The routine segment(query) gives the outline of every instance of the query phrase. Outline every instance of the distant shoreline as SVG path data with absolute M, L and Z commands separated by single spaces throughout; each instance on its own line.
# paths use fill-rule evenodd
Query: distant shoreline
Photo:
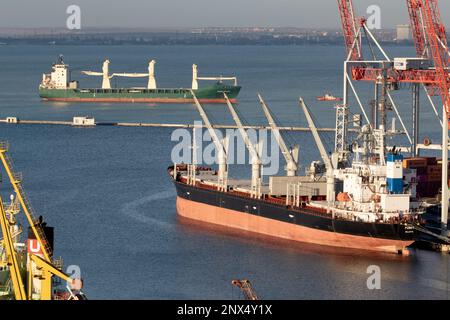
M 343 38 L 341 30 L 292 28 L 247 27 L 249 28 L 202 28 L 154 30 L 124 29 L 102 29 L 88 28 L 77 31 L 72 31 L 65 29 L 0 29 L 0 44 L 9 44 L 50 45 L 228 45 L 232 46 L 243 45 L 343 45 Z M 413 45 L 412 40 L 397 41 L 395 29 L 376 30 L 375 35 L 380 43 L 387 45 Z
M 0 46 L 17 45 L 46 45 L 50 46 L 71 45 L 98 46 L 121 46 L 125 45 L 144 46 L 184 46 L 200 46 L 205 45 L 210 46 L 214 45 L 219 46 L 303 46 L 307 45 L 328 46 L 344 46 L 343 40 L 339 39 L 331 40 L 303 40 L 281 39 L 240 39 L 218 40 L 198 39 L 200 40 L 188 39 L 166 40 L 159 39 L 142 41 L 130 40 L 122 40 L 106 39 L 102 40 L 96 39 L 71 39 L 37 38 L 18 38 L 0 37 Z M 380 41 L 381 44 L 387 46 L 413 46 L 413 41 Z

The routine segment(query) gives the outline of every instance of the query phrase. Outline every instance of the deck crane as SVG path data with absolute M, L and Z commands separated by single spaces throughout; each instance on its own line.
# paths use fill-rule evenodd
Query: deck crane
M 199 86 L 198 84 L 198 80 L 211 81 L 217 81 L 221 82 L 225 80 L 229 80 L 234 82 L 234 86 L 237 86 L 237 77 L 222 77 L 224 76 L 216 77 L 199 77 L 198 74 L 198 67 L 195 63 L 192 66 L 192 90 L 198 90 Z
M 111 76 L 109 72 L 109 66 L 110 62 L 108 59 L 103 62 L 102 72 L 90 71 L 83 71 L 80 73 L 90 76 L 102 76 L 102 89 L 111 89 L 110 79 L 114 77 L 118 77 L 139 78 L 148 77 L 147 89 L 156 89 L 155 71 L 155 67 L 156 61 L 152 59 L 149 63 L 148 68 L 148 73 L 113 73 Z
M 113 72 L 112 77 L 120 77 L 137 78 L 141 78 L 148 77 L 148 80 L 147 89 L 155 89 L 157 88 L 156 84 L 155 75 L 155 67 L 156 61 L 152 59 L 149 63 L 148 68 L 148 73 L 114 73 Z
M 36 267 L 34 271 L 30 265 L 28 272 L 29 286 L 29 299 L 32 298 L 30 294 L 32 287 L 32 279 L 34 278 L 38 279 L 41 283 L 40 288 L 40 300 L 51 300 L 53 292 L 52 291 L 52 277 L 56 276 L 63 280 L 67 282 L 70 290 L 70 300 L 84 300 L 85 296 L 80 292 L 79 296 L 74 296 L 72 290 L 81 290 L 83 284 L 81 279 L 74 279 L 57 268 L 53 264 L 46 261 L 38 256 L 34 254 L 30 254 L 30 262 L 34 263 Z
M 260 198 L 261 194 L 261 174 L 262 170 L 261 149 L 261 143 L 257 144 L 259 149 L 253 144 L 247 132 L 244 128 L 242 123 L 233 105 L 229 99 L 226 93 L 224 91 L 224 97 L 234 120 L 244 141 L 244 142 L 248 149 L 251 157 L 252 170 L 251 189 L 251 194 L 256 198 Z
M 68 282 L 71 289 L 80 290 L 82 286 L 81 279 L 73 279 L 57 268 L 52 260 L 52 251 L 49 243 L 46 237 L 41 223 L 41 219 L 35 219 L 28 200 L 21 185 L 21 175 L 14 172 L 11 160 L 7 154 L 8 144 L 4 142 L 0 142 L 0 159 L 16 194 L 16 198 L 12 198 L 10 206 L 5 209 L 2 200 L 0 196 L 0 222 L 3 238 L 2 245 L 6 250 L 8 265 L 14 296 L 16 300 L 26 300 L 37 299 L 33 292 L 33 280 L 37 281 L 39 285 L 37 298 L 41 300 L 51 300 L 53 295 L 52 282 L 52 277 L 57 276 Z M 17 253 L 14 239 L 17 235 L 11 233 L 11 226 L 17 222 L 14 216 L 19 212 L 20 208 L 23 210 L 35 239 L 39 242 L 39 247 L 42 257 L 30 252 L 28 254 L 29 259 L 27 268 L 28 284 L 25 290 L 24 280 L 22 277 L 22 270 L 18 262 Z M 81 299 L 85 295 L 80 294 Z M 10 215 L 8 220 L 7 213 Z
M 206 113 L 197 98 L 194 91 L 190 90 L 191 93 L 194 99 L 195 104 L 203 121 L 205 124 L 213 142 L 215 146 L 217 154 L 218 162 L 218 189 L 226 192 L 228 188 L 227 185 L 228 176 L 227 153 L 227 144 L 226 137 L 222 142 L 218 136 L 211 124 Z
M 327 182 L 327 200 L 330 204 L 335 201 L 335 188 L 334 167 L 329 157 L 321 139 L 316 126 L 308 109 L 303 99 L 300 96 L 299 103 L 304 113 L 310 129 L 313 135 L 316 144 L 319 150 L 322 159 L 325 165 L 326 170 Z
M 425 28 L 430 50 L 431 56 L 434 62 L 435 71 L 438 82 L 443 105 L 442 152 L 442 191 L 441 214 L 441 223 L 447 227 L 449 200 L 448 175 L 448 134 L 449 124 L 450 102 L 450 79 L 448 69 L 449 65 L 448 48 L 446 37 L 445 27 L 442 22 L 437 0 L 422 0 L 421 10 L 424 21 Z
M 22 186 L 22 176 L 14 171 L 11 160 L 7 154 L 8 144 L 4 142 L 0 142 L 0 159 L 3 165 L 21 206 L 26 216 L 28 222 L 41 248 L 45 260 L 50 262 L 52 257 L 52 250 L 39 221 L 39 219 L 35 218 L 29 201 L 26 195 Z
M 11 233 L 10 224 L 7 218 L 5 209 L 4 208 L 3 202 L 0 197 L 0 223 L 3 236 L 3 246 L 6 250 L 7 262 L 9 266 L 9 271 L 13 289 L 15 300 L 25 300 L 27 299 L 25 288 L 20 270 L 17 254 L 14 244 L 13 237 Z
M 279 129 L 268 107 L 260 94 L 257 95 L 260 101 L 261 106 L 267 119 L 272 132 L 277 142 L 286 161 L 286 166 L 287 176 L 297 176 L 298 166 L 297 162 L 299 149 L 298 145 L 295 146 L 290 150 L 287 146 L 283 138 L 280 133 Z
M 109 66 L 110 62 L 107 58 L 103 63 L 102 68 L 102 72 L 88 71 L 81 71 L 81 73 L 90 76 L 101 76 L 102 78 L 102 89 L 111 89 L 110 79 L 113 77 L 109 75 Z
M 241 280 L 232 280 L 232 285 L 240 289 L 244 295 L 245 299 L 248 300 L 259 300 L 259 299 L 249 280 L 245 279 Z

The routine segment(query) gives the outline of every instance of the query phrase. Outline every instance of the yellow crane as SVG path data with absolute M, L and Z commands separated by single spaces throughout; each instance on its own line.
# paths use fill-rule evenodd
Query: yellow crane
M 3 165 L 21 206 L 26 216 L 28 222 L 34 234 L 42 249 L 43 254 L 46 261 L 51 262 L 52 253 L 51 250 L 50 245 L 47 240 L 38 219 L 35 218 L 32 212 L 31 206 L 29 201 L 25 193 L 21 184 L 22 180 L 22 175 L 14 172 L 12 162 L 8 155 L 7 156 L 8 144 L 5 142 L 0 142 L 0 159 Z
M 4 142 L 0 142 L 0 159 L 17 196 L 6 209 L 0 196 L 0 222 L 3 238 L 0 242 L 0 246 L 3 247 L 6 253 L 6 260 L 3 264 L 9 267 L 9 272 L 15 300 L 50 300 L 53 298 L 52 277 L 56 276 L 67 282 L 71 294 L 69 299 L 77 299 L 84 298 L 84 294 L 81 293 L 82 283 L 81 279 L 74 279 L 60 270 L 52 260 L 52 251 L 49 243 L 45 235 L 40 219 L 34 218 L 30 204 L 21 185 L 21 175 L 14 172 L 11 159 L 7 155 L 8 145 Z M 15 239 L 19 235 L 11 233 L 12 227 L 16 225 L 16 220 L 14 216 L 20 211 L 21 206 L 33 233 L 40 246 L 43 257 L 37 255 L 29 252 L 27 256 L 28 260 L 27 268 L 27 287 L 25 288 L 24 281 L 18 259 L 18 255 L 15 246 Z M 80 291 L 80 295 L 74 296 L 71 290 L 75 290 Z M 9 216 L 8 220 L 7 212 Z
M 25 288 L 23 282 L 17 257 L 16 249 L 14 247 L 14 243 L 13 238 L 11 235 L 10 224 L 7 218 L 3 203 L 0 197 L 0 221 L 3 237 L 3 245 L 6 251 L 7 260 L 6 260 L 9 267 L 10 277 L 12 282 L 14 294 L 16 300 L 25 300 L 26 298 Z
M 28 273 L 28 299 L 32 298 L 31 294 L 32 288 L 33 278 L 38 278 L 41 283 L 41 289 L 40 300 L 52 300 L 52 276 L 56 276 L 67 282 L 70 286 L 70 290 L 81 290 L 82 286 L 82 282 L 81 279 L 74 279 L 57 268 L 52 264 L 37 255 L 31 254 L 29 257 L 31 262 L 34 262 L 36 266 L 36 270 L 33 270 L 30 263 Z M 75 298 L 71 293 L 71 298 L 75 300 Z

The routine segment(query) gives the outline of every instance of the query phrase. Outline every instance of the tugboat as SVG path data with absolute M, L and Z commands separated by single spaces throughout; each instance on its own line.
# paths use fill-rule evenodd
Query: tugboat
M 342 101 L 342 98 L 336 97 L 328 93 L 327 93 L 323 96 L 321 96 L 317 97 L 317 101 Z
M 79 88 L 78 81 L 71 81 L 69 65 L 65 64 L 62 56 L 60 56 L 57 63 L 53 64 L 51 73 L 43 74 L 42 82 L 39 87 L 39 94 L 42 99 L 48 101 L 79 102 L 118 102 L 141 103 L 194 103 L 191 93 L 191 89 L 195 92 L 199 100 L 203 103 L 225 103 L 222 93 L 226 92 L 232 101 L 236 103 L 241 87 L 237 85 L 237 77 L 199 77 L 197 64 L 192 66 L 193 75 L 191 88 L 157 88 L 154 69 L 156 63 L 154 59 L 149 62 L 147 73 L 109 73 L 110 60 L 105 60 L 101 72 L 89 71 L 82 71 L 83 74 L 90 76 L 99 76 L 103 79 L 101 88 Z M 148 82 L 147 87 L 119 88 L 111 88 L 110 79 L 114 77 L 143 78 L 148 78 Z M 216 81 L 213 85 L 201 88 L 199 88 L 199 80 L 210 81 Z M 227 84 L 223 81 L 233 81 L 233 84 Z

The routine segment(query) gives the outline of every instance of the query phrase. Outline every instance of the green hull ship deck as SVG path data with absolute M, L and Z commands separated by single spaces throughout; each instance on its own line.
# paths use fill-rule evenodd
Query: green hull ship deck
M 106 60 L 103 64 L 102 72 L 84 71 L 82 73 L 89 76 L 101 76 L 103 79 L 102 88 L 94 88 L 84 89 L 78 88 L 78 81 L 71 81 L 69 66 L 63 62 L 62 56 L 60 56 L 59 61 L 53 65 L 51 73 L 43 75 L 42 81 L 39 87 L 39 94 L 42 99 L 46 101 L 79 102 L 102 102 L 107 103 L 111 102 L 146 103 L 194 103 L 192 91 L 201 103 L 226 103 L 223 93 L 226 93 L 232 103 L 236 103 L 241 87 L 237 85 L 237 81 L 236 77 L 198 77 L 197 65 L 193 65 L 193 79 L 191 88 L 157 88 L 154 73 L 155 60 L 150 61 L 148 69 L 148 73 L 117 73 L 109 74 L 109 60 Z M 110 79 L 114 77 L 128 77 L 133 78 L 144 77 L 148 78 L 148 84 L 146 88 L 111 88 Z M 217 81 L 212 85 L 206 86 L 200 89 L 197 82 L 200 80 Z M 222 80 L 233 80 L 235 84 L 226 84 Z
M 53 89 L 39 88 L 40 97 L 44 100 L 53 101 L 76 102 L 120 102 L 143 103 L 193 103 L 194 101 L 191 93 L 191 89 L 179 88 L 181 89 L 143 89 L 139 88 L 135 89 L 125 88 L 101 89 Z M 226 103 L 223 94 L 225 92 L 233 103 L 237 102 L 237 97 L 240 90 L 240 86 L 232 86 L 218 83 L 214 85 L 199 89 L 193 91 L 201 103 Z

